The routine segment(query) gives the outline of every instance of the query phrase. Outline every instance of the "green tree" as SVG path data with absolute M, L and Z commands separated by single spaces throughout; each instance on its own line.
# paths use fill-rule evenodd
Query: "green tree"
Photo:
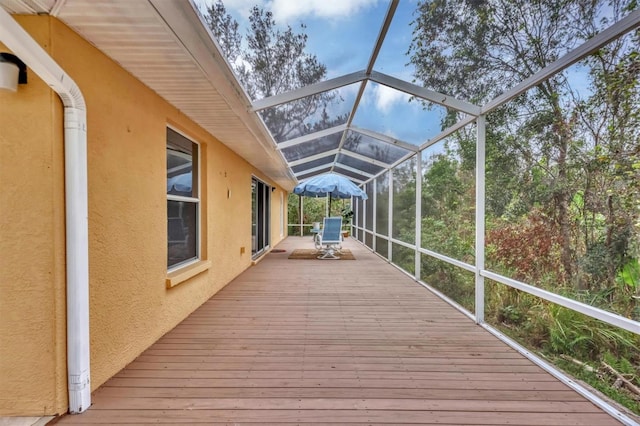
M 580 0 L 555 1 L 549 0 L 427 0 L 419 3 L 414 26 L 413 41 L 409 50 L 411 61 L 416 66 L 416 79 L 426 86 L 460 98 L 483 104 L 556 60 L 610 23 L 603 20 L 599 14 L 611 2 L 614 18 L 618 18 L 632 2 L 621 0 L 609 2 L 603 0 L 586 1 Z M 564 272 L 570 279 L 575 273 L 575 255 L 572 243 L 572 220 L 570 206 L 576 187 L 575 174 L 578 168 L 571 155 L 580 146 L 573 109 L 567 107 L 567 100 L 572 93 L 568 78 L 562 73 L 548 79 L 521 96 L 510 105 L 511 110 L 503 124 L 516 130 L 511 151 L 518 152 L 523 162 L 522 170 L 536 170 L 543 173 L 542 182 L 548 189 L 545 207 L 557 222 L 562 242 L 561 255 Z M 543 188 L 534 180 L 528 180 L 538 189 Z M 528 177 L 523 175 L 517 178 L 526 183 Z
M 281 31 L 277 25 L 271 12 L 257 6 L 252 7 L 249 17 L 249 27 L 245 38 L 240 34 L 238 22 L 228 13 L 222 1 L 219 0 L 206 8 L 205 17 L 208 24 L 242 85 L 251 99 L 261 99 L 294 90 L 323 80 L 326 76 L 326 66 L 320 62 L 316 56 L 306 52 L 307 35 L 305 31 L 305 25 L 301 24 L 298 33 L 290 26 Z M 333 126 L 337 122 L 344 121 L 345 117 L 332 118 L 327 114 L 327 110 L 338 95 L 333 91 L 307 97 L 281 105 L 263 110 L 260 114 L 277 143 L 314 131 Z M 309 124 L 309 117 L 319 117 L 315 122 Z
M 621 271 L 635 263 L 640 256 L 640 57 L 638 50 L 640 35 L 637 31 L 615 41 L 597 52 L 586 60 L 590 70 L 591 84 L 590 96 L 576 100 L 575 116 L 583 136 L 584 148 L 578 160 L 583 176 L 584 185 L 576 199 L 577 222 L 582 229 L 583 264 L 593 283 L 601 288 L 614 287 Z M 633 285 L 623 286 L 623 290 L 640 292 L 640 282 Z

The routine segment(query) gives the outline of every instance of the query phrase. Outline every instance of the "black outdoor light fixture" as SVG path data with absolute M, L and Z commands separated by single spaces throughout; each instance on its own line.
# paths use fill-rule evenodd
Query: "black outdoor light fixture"
M 18 84 L 27 84 L 27 68 L 25 63 L 21 61 L 18 57 L 10 53 L 0 52 L 0 89 L 4 89 L 16 92 Z

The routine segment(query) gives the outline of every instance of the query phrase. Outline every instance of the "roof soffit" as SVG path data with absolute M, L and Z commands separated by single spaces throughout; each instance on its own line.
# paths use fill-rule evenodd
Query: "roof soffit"
M 298 182 L 280 153 L 276 149 L 268 132 L 257 115 L 249 111 L 250 103 L 234 77 L 212 38 L 189 0 L 169 1 L 153 0 L 0 0 L 0 6 L 13 13 L 45 14 L 55 11 L 58 18 L 174 106 L 282 187 L 289 190 Z

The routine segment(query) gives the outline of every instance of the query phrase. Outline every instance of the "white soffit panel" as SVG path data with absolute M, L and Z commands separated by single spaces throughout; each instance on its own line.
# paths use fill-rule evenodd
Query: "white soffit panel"
M 11 14 L 49 14 L 56 2 L 56 0 L 0 0 L 0 4 L 5 10 Z

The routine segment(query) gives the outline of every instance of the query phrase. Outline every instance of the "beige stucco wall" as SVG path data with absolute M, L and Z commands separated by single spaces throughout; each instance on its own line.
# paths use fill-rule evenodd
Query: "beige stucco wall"
M 276 242 L 270 246 L 274 247 L 281 238 L 281 235 L 285 235 L 287 231 L 286 226 L 286 222 L 287 208 L 286 210 L 287 197 L 286 193 L 280 187 L 276 187 L 271 196 L 271 216 L 270 220 L 272 241 Z M 284 216 L 285 220 L 284 227 L 281 226 L 281 196 L 283 200 Z
M 87 105 L 89 198 L 91 377 L 93 390 L 118 371 L 251 264 L 251 174 L 272 185 L 271 181 L 55 18 L 43 17 L 18 17 L 18 21 L 42 44 L 81 88 Z M 28 86 L 22 86 L 18 94 L 0 94 L 0 184 L 2 188 L 0 256 L 4 275 L 0 305 L 0 415 L 56 414 L 66 411 L 64 268 L 64 205 L 61 103 L 55 94 L 30 71 Z M 203 256 L 213 264 L 209 269 L 174 287 L 166 289 L 166 125 L 170 125 L 201 144 L 202 245 Z M 279 188 L 272 196 L 272 247 L 280 241 Z
M 2 193 L 0 200 L 0 269 L 2 276 L 0 283 L 0 414 L 18 414 L 26 411 L 32 414 L 42 414 L 57 412 L 66 406 L 65 327 L 64 205 L 63 201 L 64 187 L 62 138 L 61 111 L 57 97 L 43 82 L 29 73 L 29 85 L 21 85 L 17 94 L 0 90 L 0 186 Z M 51 47 L 48 21 L 35 18 L 24 18 L 20 21 L 32 29 L 32 35 L 48 51 Z M 3 45 L 0 51 L 9 51 Z

